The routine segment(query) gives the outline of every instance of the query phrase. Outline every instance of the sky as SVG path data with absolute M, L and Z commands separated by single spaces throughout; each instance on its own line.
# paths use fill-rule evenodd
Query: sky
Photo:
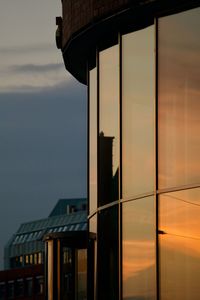
M 55 46 L 55 17 L 61 15 L 61 0 L 0 0 L 0 229 L 0 269 L 3 269 L 3 248 L 11 236 L 19 228 L 20 224 L 24 222 L 47 217 L 59 198 L 86 197 L 86 127 L 86 87 L 76 81 L 65 69 L 61 53 Z

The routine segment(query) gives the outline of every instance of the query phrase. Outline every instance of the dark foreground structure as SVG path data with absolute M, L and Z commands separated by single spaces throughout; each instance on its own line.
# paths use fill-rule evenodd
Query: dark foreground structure
M 0 300 L 18 299 L 25 300 L 45 300 L 44 287 L 44 269 L 42 264 L 38 264 L 24 268 L 19 268 L 2 271 L 0 271 Z
M 109 300 L 199 300 L 200 291 L 200 136 L 200 1 L 186 0 L 134 0 L 62 0 L 63 16 L 57 19 L 58 28 L 56 34 L 57 47 L 61 48 L 66 68 L 81 82 L 88 85 L 88 124 L 89 138 L 88 147 L 89 151 L 88 162 L 89 228 L 88 265 L 88 299 Z

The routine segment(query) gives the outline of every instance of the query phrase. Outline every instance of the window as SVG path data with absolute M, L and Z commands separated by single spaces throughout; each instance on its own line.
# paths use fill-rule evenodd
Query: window
M 200 8 L 199 8 L 158 19 L 158 57 L 159 61 L 158 68 L 158 94 L 159 98 L 158 109 L 158 118 L 159 122 L 158 127 L 158 147 L 159 189 L 184 186 L 184 185 L 200 183 L 200 143 L 199 139 L 200 125 L 200 103 L 199 99 L 200 87 L 200 76 L 199 72 L 200 68 L 200 38 L 200 16 L 199 18 Z
M 89 180 L 90 188 L 89 197 L 90 201 L 89 206 L 89 211 L 90 213 L 94 212 L 97 208 L 97 68 L 95 68 L 89 72 L 89 108 L 90 112 L 89 129 L 90 135 L 89 156 Z
M 155 179 L 155 151 L 154 147 L 155 139 L 154 135 L 155 127 L 155 97 L 154 86 L 155 68 L 154 63 L 155 59 L 154 46 L 155 26 L 148 27 L 122 36 L 122 198 L 130 198 L 147 193 L 152 193 L 155 189 L 154 185 Z
M 156 250 L 155 239 L 156 234 L 155 229 L 155 211 L 154 196 L 123 203 L 122 210 L 123 229 L 122 234 L 122 247 L 123 258 L 122 262 L 123 278 L 123 299 L 155 299 L 156 292 L 155 271 L 156 257 L 155 248 Z
M 99 167 L 99 205 L 101 206 L 119 199 L 119 46 L 117 45 L 104 50 L 99 53 Z
M 44 290 L 44 280 L 43 276 L 37 276 L 35 279 L 35 291 L 36 295 L 40 295 L 43 294 Z
M 162 299 L 169 300 L 173 299 L 180 300 L 198 300 L 200 289 L 199 283 L 200 273 L 200 188 L 192 189 L 168 193 L 164 194 L 159 197 L 159 224 L 160 266 L 160 282 L 161 286 L 160 290 Z

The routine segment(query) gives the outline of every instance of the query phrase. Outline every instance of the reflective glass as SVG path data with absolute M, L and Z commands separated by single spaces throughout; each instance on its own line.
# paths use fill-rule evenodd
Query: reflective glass
M 77 300 L 83 300 L 87 299 L 87 250 L 85 249 L 78 249 L 78 272 L 77 293 Z
M 25 281 L 25 296 L 30 297 L 32 296 L 33 283 L 33 279 L 31 278 L 26 278 Z
M 43 294 L 44 290 L 44 277 L 42 276 L 37 276 L 35 279 L 35 291 L 36 295 L 40 295 Z
M 24 283 L 23 279 L 19 279 L 15 281 L 15 295 L 18 299 L 18 297 L 23 297 L 24 295 Z
M 7 288 L 7 295 L 8 299 L 14 299 L 14 281 L 8 281 Z
M 97 245 L 97 282 L 98 300 L 118 300 L 119 280 L 119 265 L 119 255 L 118 251 L 119 247 L 118 232 L 118 204 L 109 208 L 99 212 L 98 228 Z
M 74 249 L 66 247 L 62 247 L 62 255 L 61 274 L 61 299 L 64 300 L 73 299 L 74 296 L 75 298 L 74 291 L 75 286 L 74 273 L 74 264 L 75 256 L 74 258 L 75 253 Z
M 160 285 L 161 300 L 169 300 L 173 299 L 180 300 L 199 300 L 200 290 L 199 280 L 200 276 L 200 188 L 175 192 L 161 195 L 159 199 L 159 225 L 160 267 Z
M 150 27 L 122 36 L 122 188 L 123 198 L 129 198 L 139 194 L 143 194 L 154 190 L 154 144 L 155 140 L 154 135 L 154 109 L 155 98 L 154 93 L 154 78 L 155 68 L 154 63 L 155 59 L 154 48 L 154 25 Z
M 6 286 L 5 282 L 0 282 L 0 300 L 4 300 L 6 296 Z
M 89 231 L 93 233 L 97 233 L 97 214 L 96 214 L 91 218 L 89 220 Z
M 154 196 L 132 201 L 123 204 L 122 213 L 123 230 L 122 233 L 123 242 L 122 247 L 123 258 L 122 262 L 123 282 L 123 300 L 141 299 L 143 300 L 156 299 L 155 268 L 155 261 L 156 257 L 155 250 L 155 219 Z
M 200 140 L 199 136 L 200 128 L 200 103 L 199 99 L 200 91 L 200 16 L 200 8 L 170 16 L 164 17 L 159 19 L 158 28 L 158 53 L 159 57 L 158 72 L 158 94 L 159 98 L 158 109 L 159 126 L 158 137 L 159 147 L 158 151 L 159 157 L 158 165 L 159 171 L 159 188 L 167 188 L 191 184 L 200 183 Z
M 117 200 L 119 197 L 119 187 L 118 183 L 119 171 L 119 46 L 116 45 L 99 53 L 99 124 L 99 204 L 102 205 Z
M 89 141 L 89 197 L 90 201 L 89 208 L 89 213 L 91 213 L 96 210 L 97 206 L 97 68 L 95 68 L 89 72 L 89 130 L 90 134 Z
M 48 253 L 47 251 L 48 259 L 47 257 L 48 261 L 48 266 L 47 283 L 48 295 L 47 299 L 49 300 L 53 300 L 53 271 L 54 273 L 53 266 L 53 241 L 51 240 L 49 241 L 48 242 Z

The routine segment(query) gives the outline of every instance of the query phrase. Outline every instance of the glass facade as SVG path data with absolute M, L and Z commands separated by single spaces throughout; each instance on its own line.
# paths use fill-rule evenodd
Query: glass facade
M 200 87 L 200 41 L 199 37 L 200 31 L 200 18 L 199 14 L 200 8 L 158 19 L 158 58 L 159 62 L 158 67 L 158 115 L 159 121 L 158 132 L 159 174 L 158 172 L 159 184 L 159 189 L 169 188 L 200 183 L 200 145 L 199 141 L 200 123 L 200 103 L 199 99 Z
M 99 166 L 98 170 L 99 174 L 99 206 L 112 202 L 119 199 L 119 128 L 119 46 L 117 45 L 99 52 L 99 144 Z
M 156 290 L 155 281 L 155 266 L 156 262 L 155 243 L 155 224 L 154 213 L 155 209 L 154 204 L 154 198 L 153 196 L 137 200 L 123 203 L 123 224 L 122 241 L 123 249 L 122 251 L 123 255 L 122 260 L 123 282 L 123 299 L 155 299 Z
M 142 194 L 153 192 L 155 179 L 154 178 L 155 159 L 154 146 L 155 119 L 154 114 L 155 109 L 154 74 L 155 67 L 154 64 L 154 33 L 154 26 L 148 26 L 150 27 L 122 36 L 122 193 L 124 199 L 129 199 Z
M 91 236 L 90 250 L 92 254 L 90 270 L 88 279 L 91 283 L 91 299 L 100 300 L 198 300 L 200 292 L 198 280 L 200 273 L 200 254 L 199 250 L 200 232 L 199 212 L 200 200 L 200 90 L 200 7 L 157 18 L 147 24 L 141 25 L 131 32 L 119 33 L 118 43 L 110 47 L 97 52 L 95 68 L 89 70 L 89 102 L 90 112 L 89 141 L 90 148 L 89 171 L 89 229 Z
M 160 236 L 159 234 L 160 254 L 161 295 L 161 299 L 170 300 L 170 299 L 185 300 L 195 300 L 199 299 L 199 288 L 200 266 L 200 188 L 195 188 L 193 189 L 183 190 L 160 195 L 159 200 L 159 216 L 160 220 L 159 224 Z
M 89 109 L 89 117 L 90 115 L 89 123 L 90 129 L 89 127 L 90 133 L 89 154 L 89 167 L 90 165 L 89 173 L 89 177 L 90 187 L 89 194 L 90 192 L 89 199 L 90 199 L 89 208 L 90 213 L 91 213 L 96 210 L 97 206 L 97 137 L 96 139 L 97 133 L 97 68 L 95 68 L 89 72 L 89 96 L 90 100 Z

